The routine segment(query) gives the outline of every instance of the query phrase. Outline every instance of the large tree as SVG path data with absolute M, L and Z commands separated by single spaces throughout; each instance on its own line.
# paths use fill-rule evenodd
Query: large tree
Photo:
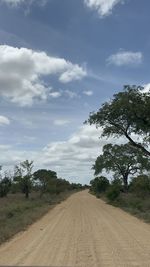
M 102 136 L 106 136 L 108 137 L 112 135 L 117 136 L 122 136 L 126 137 L 132 146 L 136 147 L 146 155 L 150 157 L 150 151 L 148 147 L 150 143 L 150 93 L 143 93 L 143 88 L 134 86 L 125 86 L 123 91 L 115 94 L 112 100 L 105 103 L 101 107 L 98 112 L 91 113 L 87 122 L 87 123 L 91 124 L 95 124 L 97 128 L 102 127 L 103 131 Z
M 96 161 L 93 167 L 95 171 L 95 175 L 101 174 L 104 169 L 108 172 L 113 172 L 117 178 L 121 178 L 123 182 L 125 189 L 127 189 L 128 185 L 128 181 L 129 175 L 134 175 L 135 173 L 139 173 L 143 170 L 149 170 L 150 168 L 150 164 L 147 158 L 140 152 L 134 147 L 127 143 L 128 144 L 116 145 L 108 144 L 103 147 L 103 154 L 97 157 Z

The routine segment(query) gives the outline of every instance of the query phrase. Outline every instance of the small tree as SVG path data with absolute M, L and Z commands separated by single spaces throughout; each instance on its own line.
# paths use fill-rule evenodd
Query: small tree
M 19 166 L 16 165 L 15 167 L 14 174 L 14 181 L 18 182 L 20 186 L 22 191 L 25 195 L 26 198 L 29 198 L 29 195 L 32 184 L 32 173 L 33 165 L 33 161 L 29 162 L 28 160 L 21 162 Z
M 150 164 L 147 158 L 143 156 L 143 154 L 137 151 L 138 150 L 129 144 L 120 145 L 117 145 L 108 144 L 103 147 L 103 154 L 98 157 L 93 167 L 95 171 L 95 175 L 97 175 L 103 171 L 104 168 L 107 172 L 113 171 L 115 175 L 115 177 L 122 178 L 124 185 L 125 190 L 127 190 L 128 186 L 128 181 L 129 175 L 133 175 L 143 170 L 144 169 L 150 169 Z
M 91 187 L 91 191 L 93 191 L 95 193 L 102 193 L 106 191 L 108 189 L 109 185 L 109 181 L 106 177 L 102 176 L 98 177 L 96 177 L 96 178 L 90 181 Z
M 70 186 L 70 190 L 77 190 L 86 189 L 87 187 L 87 185 L 82 186 L 82 184 L 78 183 L 71 183 Z
M 11 185 L 11 180 L 8 178 L 4 177 L 4 178 L 0 180 L 0 197 L 3 197 L 7 196 L 8 193 L 10 189 Z
M 50 184 L 56 184 L 57 174 L 55 171 L 43 169 L 41 169 L 34 172 L 33 177 L 34 180 L 38 182 L 41 187 L 41 195 L 49 190 Z
M 59 178 L 58 180 L 57 178 L 56 189 L 56 193 L 58 194 L 65 191 L 70 189 L 70 185 L 69 181 L 64 180 L 66 179 Z
M 10 189 L 11 185 L 11 180 L 8 174 L 8 173 L 5 172 L 4 177 L 2 177 L 1 173 L 0 176 L 0 197 L 4 197 L 7 196 L 8 193 Z M 0 166 L 0 171 L 2 170 L 2 166 Z

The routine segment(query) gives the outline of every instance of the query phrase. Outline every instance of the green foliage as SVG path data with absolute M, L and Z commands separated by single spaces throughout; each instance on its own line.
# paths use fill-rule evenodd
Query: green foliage
M 113 185 L 111 185 L 108 190 L 106 194 L 107 197 L 110 202 L 112 202 L 118 199 L 120 195 L 120 190 L 119 186 Z
M 29 198 L 29 193 L 32 191 L 36 192 L 40 191 L 40 197 L 42 198 L 43 194 L 47 194 L 56 195 L 60 194 L 62 192 L 74 190 L 80 190 L 85 188 L 80 184 L 72 183 L 72 184 L 68 181 L 64 179 L 60 178 L 57 178 L 57 174 L 55 171 L 43 169 L 40 169 L 36 171 L 32 174 L 33 165 L 33 161 L 29 162 L 30 161 L 26 160 L 15 166 L 14 170 L 14 174 L 12 177 L 10 172 L 5 172 L 5 175 L 3 180 L 1 173 L 0 174 L 0 197 L 6 196 L 9 191 L 14 194 L 20 192 L 24 193 L 26 198 Z M 8 186 L 8 181 L 11 181 L 10 186 Z M 0 171 L 2 169 L 1 165 L 0 167 Z
M 3 198 L 1 197 L 6 197 L 8 193 L 10 190 L 11 185 L 11 181 L 10 177 L 9 177 L 7 172 L 5 172 L 4 177 L 3 177 L 0 172 L 0 197 Z M 0 171 L 2 170 L 2 166 L 0 166 Z
M 150 142 L 150 93 L 142 93 L 142 87 L 132 86 L 124 86 L 124 91 L 114 95 L 112 100 L 103 104 L 99 111 L 94 113 L 91 113 L 89 118 L 87 122 L 90 124 L 94 124 L 98 127 L 103 127 L 103 131 L 102 136 L 106 136 L 108 137 L 112 135 L 117 136 L 122 136 L 126 137 L 132 146 L 136 147 L 146 155 L 150 156 L 150 152 L 147 147 Z M 139 135 L 142 139 L 141 143 L 137 142 L 136 139 L 133 139 L 133 133 Z
M 51 194 L 59 194 L 67 190 L 75 189 L 79 188 L 79 186 L 78 184 L 74 184 L 72 185 L 67 181 L 65 179 L 57 178 L 57 173 L 51 170 L 40 169 L 42 170 L 37 170 L 33 175 L 33 179 L 37 182 L 38 182 L 41 188 L 41 195 L 46 192 L 48 192 Z M 82 185 L 80 185 L 80 188 L 82 188 Z
M 15 166 L 14 175 L 14 182 L 17 182 L 19 184 L 22 191 L 25 195 L 26 199 L 27 197 L 28 199 L 29 195 L 32 185 L 32 173 L 33 165 L 33 161 L 29 162 L 28 160 L 21 162 L 19 166 Z
M 111 181 L 111 186 L 118 188 L 119 190 L 123 192 L 124 191 L 123 188 L 124 190 L 123 185 L 121 179 L 117 178 L 114 178 L 112 182 Z
M 34 180 L 38 182 L 41 187 L 41 194 L 46 193 L 44 192 L 50 191 L 54 192 L 55 191 L 57 175 L 56 172 L 55 172 L 51 170 L 41 169 L 34 172 L 33 177 Z M 52 187 L 51 189 L 49 188 Z
M 0 180 L 0 197 L 4 197 L 7 196 L 7 195 L 10 190 L 11 184 L 11 180 L 8 178 L 6 177 Z
M 70 188 L 70 190 L 77 190 L 86 189 L 89 187 L 86 185 L 82 186 L 82 184 L 78 183 L 71 183 Z
M 129 144 L 117 145 L 108 144 L 103 147 L 103 154 L 98 157 L 93 167 L 95 171 L 95 175 L 96 175 L 102 172 L 104 168 L 107 172 L 111 171 L 114 172 L 115 176 L 120 177 L 122 177 L 122 180 L 124 184 L 124 186 L 127 190 L 128 184 L 128 179 L 129 175 L 132 175 L 143 170 L 144 169 L 150 169 L 150 163 L 148 159 L 140 152 L 136 148 L 132 146 L 128 143 Z
M 20 186 L 18 182 L 16 183 L 17 182 L 12 182 L 11 186 L 10 191 L 12 194 L 15 194 L 20 192 Z
M 70 189 L 70 183 L 64 179 L 59 178 L 58 180 L 57 178 L 56 189 L 56 193 L 59 194 L 62 192 L 63 192 Z
M 102 176 L 98 177 L 96 177 L 96 178 L 90 181 L 91 187 L 91 191 L 92 191 L 97 194 L 97 193 L 101 193 L 106 192 L 107 188 L 108 190 L 109 185 L 109 181 L 106 177 Z
M 106 193 L 106 195 L 107 199 L 111 202 L 113 202 L 119 199 L 120 194 L 123 190 L 123 188 L 121 180 L 119 178 L 115 178 L 111 183 Z
M 140 176 L 133 178 L 130 186 L 130 191 L 135 193 L 138 196 L 143 197 L 147 197 L 149 195 L 150 197 L 150 177 L 149 177 L 146 175 L 140 175 Z

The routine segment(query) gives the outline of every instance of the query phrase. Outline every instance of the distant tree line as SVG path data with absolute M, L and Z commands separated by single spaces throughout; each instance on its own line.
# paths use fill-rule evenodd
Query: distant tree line
M 71 183 L 68 181 L 64 179 L 60 178 L 57 177 L 57 173 L 55 171 L 44 169 L 40 169 L 34 172 L 33 171 L 33 161 L 30 161 L 26 160 L 15 166 L 13 174 L 6 172 L 3 174 L 1 173 L 2 167 L 1 165 L 0 168 L 0 197 L 6 197 L 8 193 L 13 193 L 13 194 L 17 193 L 22 192 L 28 200 L 31 191 L 37 191 L 39 192 L 39 196 L 41 197 L 45 194 L 58 194 L 65 191 L 70 190 L 80 190 L 85 188 L 87 186 L 82 186 L 82 184 L 78 183 Z

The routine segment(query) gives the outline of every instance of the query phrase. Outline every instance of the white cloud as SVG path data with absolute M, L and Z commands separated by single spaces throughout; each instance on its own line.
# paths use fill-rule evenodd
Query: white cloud
M 10 5 L 17 6 L 17 5 L 22 3 L 26 1 L 25 0 L 0 0 L 0 2 L 5 3 Z M 27 1 L 30 2 L 28 0 Z
M 33 159 L 37 159 L 38 157 L 37 152 L 26 150 L 28 151 L 21 151 L 16 149 L 12 146 L 6 145 L 2 145 L 0 144 L 1 153 L 0 158 L 1 165 L 5 168 L 8 166 L 7 171 L 9 167 L 10 168 L 14 167 L 15 164 L 18 164 L 23 161 L 27 159 L 31 161 Z
M 150 93 L 150 83 L 149 83 L 145 85 L 144 84 L 144 89 L 141 91 L 144 93 Z
M 3 125 L 9 125 L 10 123 L 10 121 L 7 117 L 0 115 L 0 126 Z
M 72 99 L 75 98 L 80 97 L 77 95 L 78 94 L 70 90 L 65 90 L 64 92 L 68 97 Z
M 89 90 L 85 91 L 83 91 L 83 95 L 84 94 L 88 96 L 92 96 L 93 95 L 93 91 Z
M 51 96 L 53 98 L 58 98 L 62 95 L 61 92 L 55 91 L 51 92 L 50 91 L 49 96 Z
M 11 149 L 11 146 L 9 145 L 4 145 L 0 144 L 0 150 L 3 151 L 1 150 L 6 150 Z
M 21 4 L 23 3 L 28 4 L 33 4 L 31 3 L 35 2 L 42 6 L 46 4 L 47 0 L 0 0 L 1 3 L 5 3 L 11 6 L 16 7 Z
M 84 0 L 84 2 L 88 8 L 92 9 L 97 11 L 100 17 L 104 17 L 111 14 L 114 7 L 118 4 L 124 2 L 121 0 Z
M 52 89 L 45 85 L 42 79 L 43 76 L 57 75 L 60 81 L 65 82 L 72 82 L 70 81 L 81 79 L 86 76 L 86 71 L 81 67 L 66 60 L 62 58 L 53 57 L 49 56 L 44 52 L 36 51 L 30 49 L 24 48 L 18 48 L 10 46 L 5 45 L 1 45 L 0 48 L 0 95 L 6 98 L 15 103 L 17 103 L 23 106 L 28 105 L 32 105 L 34 99 L 46 100 L 48 96 L 48 92 Z M 72 75 L 69 76 L 68 72 Z
M 67 83 L 73 80 L 79 80 L 83 78 L 85 75 L 86 77 L 86 70 L 83 69 L 83 68 L 76 64 L 76 65 L 71 64 L 73 63 L 68 63 L 68 69 L 60 75 L 60 76 L 59 80 L 63 83 Z
M 131 65 L 138 65 L 142 63 L 143 57 L 142 53 L 140 52 L 123 51 L 119 51 L 118 53 L 112 55 L 107 59 L 107 63 L 110 64 L 117 65 L 115 66 Z
M 76 132 L 65 141 L 61 141 L 51 142 L 41 150 L 37 151 L 19 151 L 12 147 L 8 148 L 4 146 L 2 147 L 3 151 L 0 155 L 0 161 L 2 165 L 11 166 L 24 160 L 29 159 L 34 161 L 35 168 L 48 168 L 56 171 L 59 177 L 62 177 L 71 180 L 76 178 L 76 181 L 79 182 L 86 183 L 93 178 L 93 172 L 91 168 L 95 161 L 98 155 L 102 153 L 103 146 L 109 142 L 112 143 L 119 143 L 124 142 L 123 138 L 118 139 L 112 138 L 108 139 L 104 138 L 99 138 L 102 132 L 102 128 L 96 129 L 95 126 L 84 125 Z
M 54 120 L 54 125 L 58 126 L 62 126 L 70 123 L 70 121 L 69 120 L 59 119 L 58 120 Z
M 92 174 L 91 168 L 93 163 L 97 156 L 100 152 L 101 148 L 100 147 L 102 143 L 100 144 L 99 138 L 100 132 L 93 126 L 84 126 L 79 129 L 79 131 L 74 134 L 66 141 L 52 142 L 46 146 L 43 150 L 42 155 L 42 164 L 46 166 L 51 166 L 58 171 L 58 174 L 68 178 L 74 176 L 78 178 L 81 182 Z
M 87 125 L 80 127 L 80 129 L 71 136 L 68 140 L 64 141 L 52 142 L 45 147 L 42 152 L 40 159 L 45 167 L 50 166 L 58 172 L 58 174 L 63 176 L 69 179 L 69 177 L 78 177 L 78 181 L 84 182 L 88 182 L 93 176 L 93 172 L 91 168 L 95 161 L 97 157 L 102 151 L 103 146 L 109 142 L 113 143 L 124 142 L 121 138 L 119 140 L 114 138 L 107 139 L 105 138 L 99 138 L 102 132 L 102 129 L 96 129 L 95 126 L 90 126 Z

